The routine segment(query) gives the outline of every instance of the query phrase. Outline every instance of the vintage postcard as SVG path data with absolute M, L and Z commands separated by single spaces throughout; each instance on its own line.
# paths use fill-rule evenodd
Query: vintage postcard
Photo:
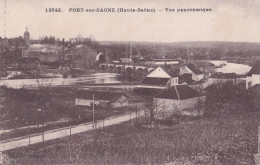
M 254 0 L 94 0 L 0 0 L 0 164 L 131 164 L 206 165 L 210 164 L 227 165 L 245 165 L 260 164 L 260 28 L 260 1 Z

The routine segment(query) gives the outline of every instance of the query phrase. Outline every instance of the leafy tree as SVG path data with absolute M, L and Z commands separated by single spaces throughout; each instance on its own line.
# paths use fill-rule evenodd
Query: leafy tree
M 206 96 L 206 107 L 207 107 L 205 111 L 206 115 L 216 115 L 221 116 L 222 113 L 236 113 L 239 111 L 244 111 L 248 110 L 245 108 L 249 105 L 248 99 L 248 95 L 244 84 L 238 83 L 234 83 L 233 81 L 230 81 L 226 82 L 220 82 L 212 85 L 206 88 L 207 92 L 208 92 Z
M 2 119 L 7 115 L 7 111 L 5 109 L 5 88 L 7 87 L 1 86 L 0 89 L 0 118 Z

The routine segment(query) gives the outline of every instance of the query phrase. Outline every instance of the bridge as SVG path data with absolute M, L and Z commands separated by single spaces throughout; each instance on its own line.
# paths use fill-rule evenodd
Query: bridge
M 125 75 L 130 75 L 141 76 L 145 76 L 151 71 L 155 69 L 151 67 L 140 66 L 132 65 L 126 64 L 128 65 L 120 64 L 113 64 L 109 63 L 111 64 L 101 64 L 99 65 L 99 69 L 114 73 Z

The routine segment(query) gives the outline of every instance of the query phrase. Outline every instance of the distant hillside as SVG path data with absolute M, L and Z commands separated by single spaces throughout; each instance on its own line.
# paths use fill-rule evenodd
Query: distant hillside
M 124 56 L 129 56 L 129 43 L 131 43 L 132 55 L 140 55 L 146 58 L 163 58 L 161 57 L 170 58 L 174 58 L 181 57 L 185 59 L 188 58 L 188 55 L 193 55 L 195 59 L 207 59 L 207 58 L 216 60 L 217 59 L 236 59 L 240 58 L 243 59 L 245 58 L 260 57 L 260 43 L 238 42 L 222 42 L 218 41 L 214 42 L 215 41 L 204 42 L 200 41 L 192 42 L 173 42 L 169 43 L 151 42 L 131 42 L 121 41 L 123 42 L 115 41 L 101 41 L 100 44 L 106 48 L 109 49 L 111 54 L 116 58 Z

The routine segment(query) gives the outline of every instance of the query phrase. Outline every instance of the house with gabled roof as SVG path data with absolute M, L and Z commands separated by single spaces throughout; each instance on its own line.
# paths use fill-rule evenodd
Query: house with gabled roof
M 247 89 L 257 84 L 260 84 L 260 61 L 257 61 L 253 67 L 251 69 L 246 75 L 246 87 Z
M 185 74 L 185 73 L 192 74 L 192 79 L 195 81 L 199 81 L 203 79 L 204 77 L 204 75 L 202 71 L 197 68 L 194 64 L 189 63 L 187 64 L 186 64 L 180 67 L 180 75 Z
M 201 70 L 203 74 L 207 77 L 208 77 L 216 73 L 216 66 L 212 63 L 209 61 L 194 61 L 194 65 L 200 70 Z
M 154 97 L 153 99 L 154 115 L 159 117 L 160 118 L 165 115 L 170 115 L 179 112 L 182 114 L 191 115 L 198 115 L 198 111 L 197 110 L 195 114 L 190 111 L 187 111 L 197 106 L 201 103 L 205 101 L 205 96 L 203 96 L 198 92 L 187 85 L 173 85 L 172 87 L 155 96 Z
M 149 73 L 142 81 L 140 87 L 153 88 L 161 88 L 165 89 L 174 85 L 178 84 L 178 73 L 173 70 L 169 68 L 157 67 L 157 68 Z

